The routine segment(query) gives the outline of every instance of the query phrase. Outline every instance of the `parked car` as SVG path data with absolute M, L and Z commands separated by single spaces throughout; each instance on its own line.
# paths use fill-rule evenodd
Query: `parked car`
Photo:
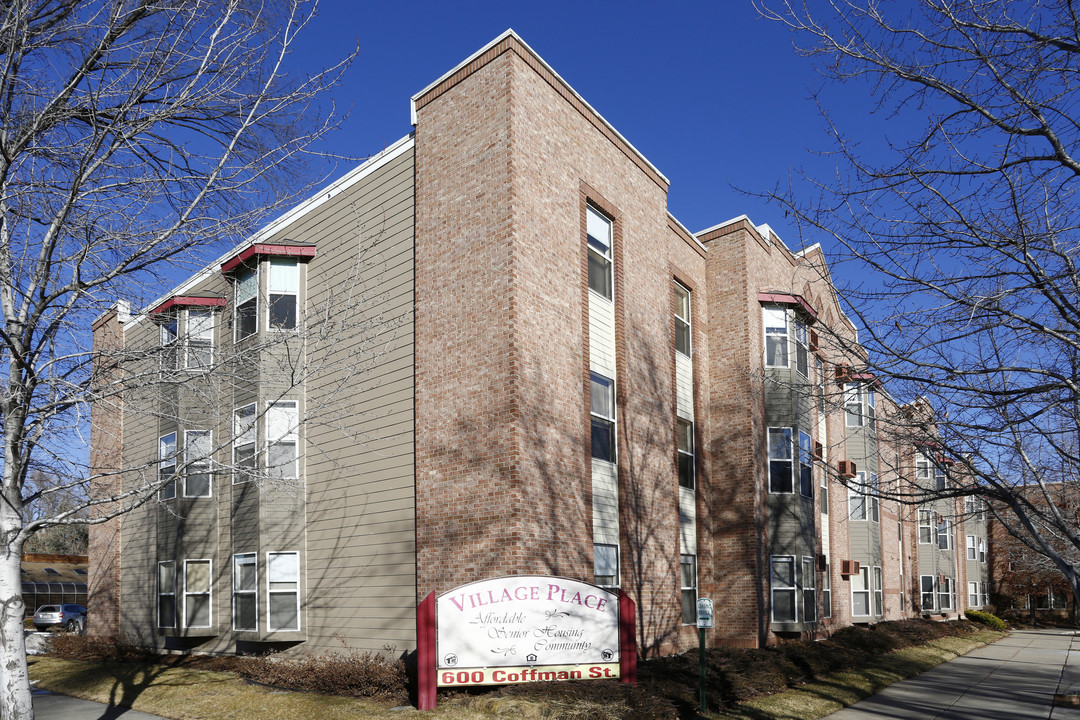
M 85 632 L 87 609 L 83 606 L 75 604 L 49 604 L 40 606 L 34 615 L 33 624 L 38 631 L 43 631 L 59 625 L 70 632 Z

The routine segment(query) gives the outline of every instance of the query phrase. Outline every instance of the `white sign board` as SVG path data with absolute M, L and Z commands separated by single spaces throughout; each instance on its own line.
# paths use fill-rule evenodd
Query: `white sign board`
M 697 600 L 697 627 L 700 629 L 708 629 L 713 628 L 714 611 L 713 602 L 711 599 L 702 598 Z
M 436 662 L 438 685 L 496 684 L 553 680 L 619 677 L 619 607 L 617 595 L 590 584 L 552 576 L 512 576 L 481 581 L 460 587 L 436 597 Z

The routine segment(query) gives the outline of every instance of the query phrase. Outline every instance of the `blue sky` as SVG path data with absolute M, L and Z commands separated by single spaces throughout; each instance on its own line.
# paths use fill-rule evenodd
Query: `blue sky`
M 829 148 L 824 122 L 809 95 L 823 84 L 810 59 L 797 55 L 787 28 L 760 17 L 748 0 L 730 2 L 478 2 L 359 3 L 342 0 L 324 0 L 290 67 L 302 72 L 327 65 L 359 43 L 359 55 L 332 99 L 351 114 L 343 128 L 329 139 L 328 148 L 359 158 L 371 155 L 410 131 L 409 98 L 509 27 L 513 29 L 670 180 L 669 210 L 694 232 L 744 213 L 757 223 L 768 223 L 794 248 L 801 243 L 780 209 L 737 190 L 762 191 L 787 182 L 790 173 L 803 168 L 818 176 L 829 176 L 833 163 L 819 152 Z M 874 131 L 870 87 L 863 84 L 825 88 L 827 103 L 850 127 Z

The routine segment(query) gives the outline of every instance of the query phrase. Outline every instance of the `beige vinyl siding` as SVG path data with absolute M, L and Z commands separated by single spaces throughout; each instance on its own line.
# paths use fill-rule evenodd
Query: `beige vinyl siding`
M 696 511 L 695 490 L 679 486 L 679 495 L 680 537 L 680 554 L 697 554 L 696 531 Z
M 675 356 L 677 412 L 679 416 L 690 421 L 694 421 L 693 374 L 693 364 L 692 359 L 676 351 Z
M 618 493 L 617 488 L 617 470 L 613 464 L 593 459 L 592 465 L 593 523 L 593 543 L 619 545 Z
M 590 369 L 612 379 L 616 377 L 614 304 L 590 291 L 589 296 L 589 339 Z

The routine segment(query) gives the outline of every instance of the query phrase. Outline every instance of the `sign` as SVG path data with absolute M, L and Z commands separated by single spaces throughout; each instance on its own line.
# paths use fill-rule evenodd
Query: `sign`
M 713 628 L 713 620 L 714 614 L 713 601 L 710 599 L 702 598 L 697 600 L 697 627 L 700 629 L 709 629 Z
M 485 580 L 461 586 L 439 596 L 435 600 L 436 630 L 436 679 L 438 686 L 457 686 L 620 677 L 619 596 L 596 586 L 564 578 L 545 576 L 515 576 Z

